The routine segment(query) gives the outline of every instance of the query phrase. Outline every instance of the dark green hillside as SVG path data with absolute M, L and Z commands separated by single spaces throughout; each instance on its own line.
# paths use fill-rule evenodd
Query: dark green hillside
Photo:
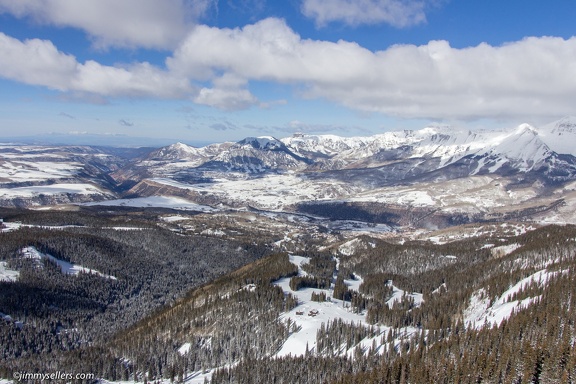
M 113 380 L 126 380 L 130 378 L 142 381 L 146 378 L 182 378 L 185 372 L 202 370 L 233 362 L 248 356 L 262 358 L 278 350 L 288 334 L 295 331 L 294 324 L 277 320 L 280 313 L 294 307 L 297 303 L 292 297 L 284 295 L 281 289 L 269 284 L 281 277 L 294 275 L 295 266 L 289 262 L 286 254 L 275 254 L 264 258 L 191 291 L 184 297 L 111 337 L 108 341 L 102 340 L 94 345 L 76 349 L 68 353 L 49 354 L 50 360 L 30 358 L 15 359 L 4 364 L 5 373 L 15 369 L 26 370 L 45 368 L 53 365 L 86 372 L 94 372 L 97 376 Z M 189 353 L 181 354 L 177 349 L 185 343 L 189 343 L 191 347 Z
M 0 376 L 10 377 L 12 372 L 54 370 L 90 372 L 108 380 L 152 381 L 162 378 L 182 383 L 188 373 L 213 371 L 212 383 L 509 383 L 576 382 L 575 324 L 576 270 L 576 226 L 548 226 L 517 236 L 493 235 L 445 244 L 417 241 L 395 244 L 367 236 L 357 238 L 364 245 L 348 256 L 337 253 L 338 244 L 301 253 L 311 259 L 301 267 L 306 276 L 300 275 L 286 253 L 274 253 L 246 233 L 239 240 L 183 234 L 154 226 L 154 218 L 132 212 L 125 219 L 115 218 L 115 226 L 139 225 L 139 230 L 112 230 L 101 215 L 96 218 L 100 225 L 89 227 L 87 218 L 72 215 L 73 221 L 83 220 L 83 226 L 58 229 L 27 228 L 0 234 L 2 258 L 21 273 L 19 282 L 1 283 L 0 311 L 21 322 L 0 321 L 1 353 Z M 364 315 L 368 323 L 357 324 L 335 319 L 321 326 L 314 345 L 304 356 L 273 358 L 288 338 L 302 331 L 294 320 L 280 315 L 299 306 L 298 300 L 272 283 L 285 276 L 293 292 L 309 287 L 329 290 L 313 294 L 311 299 L 321 302 L 339 299 L 353 311 Z M 504 301 L 527 300 L 526 309 L 516 308 L 510 318 L 497 325 L 474 326 L 466 321 L 471 297 L 485 298 L 487 307 L 498 302 L 509 288 L 537 272 L 546 272 L 546 280 L 532 280 Z M 42 268 L 17 253 L 26 245 L 58 257 L 116 277 L 117 281 L 88 274 L 69 276 L 61 274 L 53 262 L 43 261 Z M 358 292 L 348 288 L 344 280 L 363 278 Z M 407 292 L 395 304 L 388 304 L 396 288 Z M 423 301 L 417 303 L 411 293 L 421 295 Z M 369 346 L 358 344 L 365 338 L 371 339 Z M 409 337 L 402 336 L 407 327 L 413 331 Z
M 0 261 L 6 262 L 9 268 L 21 272 L 17 282 L 0 282 L 0 312 L 13 320 L 0 319 L 0 365 L 5 369 L 18 368 L 25 360 L 28 367 L 41 366 L 47 355 L 77 349 L 107 341 L 116 333 L 127 328 L 162 307 L 175 302 L 193 288 L 207 283 L 224 274 L 262 257 L 269 252 L 266 247 L 253 243 L 194 235 L 184 235 L 156 226 L 151 217 L 130 212 L 124 217 L 87 211 L 81 212 L 58 212 L 52 217 L 46 213 L 11 210 L 5 212 L 7 221 L 16 219 L 29 225 L 13 231 L 0 233 Z M 64 261 L 95 270 L 115 278 L 107 278 L 87 273 L 69 275 L 62 273 L 58 265 L 49 259 L 31 260 L 23 250 L 30 247 Z M 72 225 L 58 228 L 46 227 L 48 222 L 52 225 Z

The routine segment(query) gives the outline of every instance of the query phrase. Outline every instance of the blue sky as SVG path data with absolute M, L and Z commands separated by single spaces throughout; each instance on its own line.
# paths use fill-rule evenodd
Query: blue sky
M 576 112 L 576 2 L 572 0 L 482 0 L 294 0 L 276 1 L 254 0 L 0 0 L 0 137 L 49 135 L 89 142 L 97 136 L 112 144 L 138 137 L 152 137 L 159 143 L 180 141 L 193 144 L 242 139 L 247 136 L 271 135 L 282 138 L 298 131 L 313 134 L 368 135 L 399 129 L 419 129 L 435 121 L 460 127 L 511 127 L 526 122 L 537 126 Z

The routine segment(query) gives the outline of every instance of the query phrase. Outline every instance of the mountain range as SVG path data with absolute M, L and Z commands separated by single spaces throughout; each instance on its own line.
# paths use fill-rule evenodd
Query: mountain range
M 237 142 L 218 143 L 198 148 L 179 143 L 155 149 L 124 150 L 101 147 L 69 146 L 0 146 L 0 205 L 28 206 L 159 196 L 176 196 L 201 204 L 228 209 L 253 208 L 267 210 L 301 212 L 341 218 L 333 207 L 345 204 L 353 210 L 346 218 L 361 218 L 364 211 L 385 211 L 386 215 L 370 218 L 390 224 L 415 224 L 415 219 L 406 220 L 406 212 L 419 211 L 418 217 L 429 215 L 438 219 L 436 225 L 447 225 L 446 217 L 458 217 L 458 222 L 512 218 L 575 222 L 571 214 L 576 185 L 576 117 L 567 117 L 537 128 L 526 124 L 507 130 L 463 130 L 441 125 L 431 125 L 419 130 L 394 131 L 367 137 L 349 137 L 298 134 L 280 139 L 269 136 L 249 137 Z

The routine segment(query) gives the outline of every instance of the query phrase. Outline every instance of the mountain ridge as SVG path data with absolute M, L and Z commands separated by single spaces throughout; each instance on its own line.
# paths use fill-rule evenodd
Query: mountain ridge
M 418 158 L 440 158 L 439 167 L 448 165 L 468 156 L 496 156 L 508 161 L 514 160 L 519 171 L 528 171 L 552 153 L 575 156 L 576 151 L 565 145 L 561 147 L 558 136 L 576 136 L 576 118 L 567 117 L 539 128 L 524 123 L 512 130 L 474 131 L 446 126 L 428 126 L 419 130 L 392 131 L 370 136 L 345 137 L 333 135 L 316 135 L 296 134 L 290 137 L 279 139 L 270 136 L 248 137 L 235 143 L 230 142 L 214 144 L 203 147 L 194 147 L 178 143 L 180 153 L 175 155 L 173 149 L 176 144 L 159 149 L 147 160 L 191 160 L 197 168 L 211 161 L 219 162 L 224 170 L 228 162 L 228 170 L 243 170 L 249 173 L 257 173 L 290 169 L 306 170 L 308 164 L 313 169 L 332 170 L 349 168 L 374 166 L 378 161 L 385 162 L 391 159 Z M 292 158 L 276 159 L 263 166 L 274 152 L 284 152 Z M 239 162 L 237 158 L 244 158 L 244 162 Z M 238 164 L 251 165 L 243 167 Z
M 95 152 L 81 147 L 57 148 L 0 146 L 0 204 L 10 206 L 42 206 L 57 203 L 159 196 L 174 196 L 214 207 L 247 208 L 296 211 L 305 204 L 346 202 L 350 204 L 373 204 L 393 207 L 393 211 L 426 207 L 432 212 L 441 212 L 443 217 L 456 213 L 473 221 L 483 217 L 508 217 L 531 212 L 542 212 L 541 207 L 559 206 L 561 221 L 576 222 L 576 218 L 569 210 L 576 205 L 576 157 L 565 143 L 576 142 L 576 118 L 567 117 L 541 127 L 524 124 L 508 130 L 471 130 L 433 124 L 422 129 L 387 132 L 371 136 L 348 137 L 298 134 L 280 139 L 271 136 L 249 137 L 237 142 L 221 142 L 199 147 L 176 143 L 127 158 L 121 158 L 102 149 Z M 89 195 L 65 187 L 71 182 L 87 184 L 83 190 L 96 187 L 104 193 Z M 47 184 L 52 185 L 51 189 L 39 187 Z

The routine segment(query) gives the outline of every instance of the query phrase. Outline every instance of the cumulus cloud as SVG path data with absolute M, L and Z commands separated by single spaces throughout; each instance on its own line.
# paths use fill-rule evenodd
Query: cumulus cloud
M 246 109 L 253 105 L 257 104 L 257 99 L 247 89 L 233 89 L 211 88 L 202 88 L 199 92 L 193 99 L 195 103 L 209 106 L 224 110 L 231 111 Z
M 49 41 L 37 39 L 21 41 L 8 36 L 0 32 L 0 76 L 13 80 L 33 85 L 41 85 L 55 90 L 115 97 L 119 96 L 138 97 L 181 98 L 192 93 L 192 88 L 186 79 L 178 78 L 171 74 L 147 63 L 138 63 L 124 67 L 115 67 L 102 65 L 94 61 L 79 63 L 74 56 L 62 53 Z
M 192 89 L 186 79 L 180 78 L 147 63 L 139 63 L 124 67 L 105 66 L 93 61 L 88 61 L 84 64 L 79 65 L 70 83 L 70 88 L 77 90 L 112 96 L 145 97 L 170 98 L 182 98 L 191 93 Z
M 270 106 L 269 102 L 259 100 L 250 90 L 251 82 L 275 83 L 293 86 L 298 96 L 305 98 L 322 98 L 361 112 L 379 113 L 404 118 L 451 119 L 550 117 L 575 113 L 576 95 L 576 38 L 532 37 L 500 46 L 480 45 L 463 49 L 453 48 L 447 41 L 432 41 L 423 45 L 396 45 L 375 53 L 353 42 L 342 41 L 334 42 L 303 39 L 280 19 L 269 18 L 241 28 L 229 29 L 197 25 L 188 34 L 171 56 L 166 59 L 166 68 L 162 69 L 148 63 L 137 63 L 124 66 L 106 66 L 94 61 L 80 63 L 72 56 L 59 51 L 50 41 L 36 39 L 21 41 L 0 33 L 0 76 L 29 84 L 44 86 L 71 94 L 105 97 L 152 97 L 191 100 L 198 104 L 229 110 Z
M 278 82 L 297 86 L 303 97 L 327 99 L 360 111 L 375 112 L 401 117 L 442 119 L 446 118 L 471 119 L 482 117 L 512 117 L 545 114 L 551 116 L 570 113 L 576 100 L 576 68 L 572 65 L 576 60 L 576 38 L 533 37 L 496 47 L 485 44 L 462 49 L 452 48 L 447 41 L 432 41 L 424 45 L 396 45 L 382 51 L 372 52 L 352 42 L 341 41 L 333 42 L 302 39 L 280 19 L 269 18 L 240 29 L 221 29 L 198 25 L 166 63 L 171 72 L 202 81 L 220 78 L 222 73 L 237 79 Z M 238 93 L 241 99 L 248 96 L 244 93 Z
M 50 41 L 35 39 L 22 42 L 6 35 L 0 32 L 0 76 L 28 84 L 45 86 L 59 90 L 66 90 L 69 80 L 70 74 L 75 72 L 78 64 L 73 56 L 61 53 L 57 49 Z
M 425 2 L 417 0 L 303 0 L 301 10 L 306 17 L 313 19 L 318 26 L 323 26 L 331 22 L 341 22 L 348 25 L 355 26 L 366 24 L 374 24 L 385 23 L 397 27 L 406 27 L 422 23 L 426 21 L 425 8 Z
M 38 23 L 66 27 L 78 28 L 86 32 L 93 40 L 95 46 L 99 48 L 106 48 L 111 46 L 135 48 L 140 47 L 158 49 L 173 49 L 187 33 L 195 20 L 209 9 L 215 0 L 119 0 L 45 0 L 41 1 L 33 0 L 0 0 L 0 13 L 6 12 L 21 18 L 26 17 L 31 18 Z
M 258 102 L 257 98 L 246 88 L 247 80 L 232 73 L 227 73 L 220 77 L 211 81 L 214 87 L 210 88 L 206 87 L 202 88 L 193 99 L 195 103 L 218 108 L 224 110 L 233 111 L 246 109 L 257 104 Z

